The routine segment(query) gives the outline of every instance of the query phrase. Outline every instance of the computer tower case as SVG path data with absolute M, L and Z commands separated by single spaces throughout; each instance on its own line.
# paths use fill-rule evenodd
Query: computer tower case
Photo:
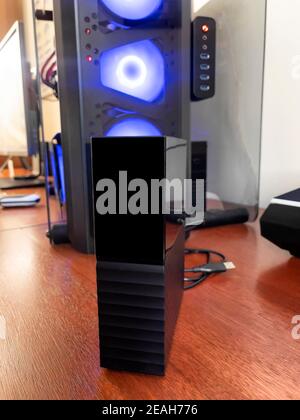
M 151 180 L 183 180 L 187 178 L 187 141 L 164 137 L 144 138 L 127 138 L 95 138 L 92 142 L 93 180 L 95 221 L 95 232 L 99 310 L 101 367 L 111 369 L 157 375 L 165 374 L 173 336 L 183 294 L 184 268 L 185 223 L 180 208 L 184 207 L 184 195 L 168 194 L 161 189 L 159 197 L 159 206 L 153 206 L 153 189 L 151 189 Z M 138 180 L 136 187 L 143 180 L 149 188 L 147 194 L 141 195 L 141 199 L 148 200 L 148 211 L 142 210 L 133 214 L 129 211 L 130 201 L 134 196 L 131 182 Z M 98 204 L 100 199 L 103 204 L 103 194 L 112 194 L 111 204 L 106 201 L 109 212 L 105 215 Z M 105 180 L 107 188 L 102 187 L 101 180 Z M 116 186 L 109 193 L 109 188 L 112 183 Z M 125 196 L 129 205 L 124 204 Z
M 62 132 L 62 144 L 64 152 L 68 225 L 69 237 L 73 247 L 82 252 L 94 253 L 94 232 L 92 208 L 92 185 L 90 139 L 97 136 L 103 137 L 117 134 L 123 136 L 134 135 L 141 136 L 169 136 L 190 139 L 191 27 L 191 0 L 155 0 L 128 2 L 105 0 L 54 0 L 54 18 L 55 22 Z

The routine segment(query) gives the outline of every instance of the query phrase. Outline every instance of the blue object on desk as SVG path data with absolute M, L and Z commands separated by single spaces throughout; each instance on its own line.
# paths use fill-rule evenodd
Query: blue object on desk
M 51 166 L 54 179 L 56 194 L 58 197 L 61 207 L 63 207 L 66 203 L 66 192 L 65 183 L 64 170 L 63 151 L 61 143 L 61 134 L 57 134 L 52 141 L 49 148 L 50 152 Z
M 0 206 L 4 208 L 12 208 L 23 207 L 21 208 L 28 207 L 33 207 L 40 203 L 41 199 L 40 195 L 35 194 L 31 194 L 33 195 L 22 195 L 10 196 L 2 197 L 0 200 Z

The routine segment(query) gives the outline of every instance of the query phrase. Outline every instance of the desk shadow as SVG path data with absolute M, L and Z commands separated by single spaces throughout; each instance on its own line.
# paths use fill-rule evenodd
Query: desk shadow
M 138 373 L 122 371 L 115 371 L 107 369 L 101 369 L 101 374 L 98 381 L 97 388 L 97 396 L 101 395 L 101 399 L 114 400 L 118 400 L 122 399 L 127 400 L 149 400 L 156 399 L 158 389 L 164 398 L 167 397 L 169 390 L 169 384 L 166 377 L 147 375 Z M 145 386 L 141 386 L 142 383 Z
M 259 278 L 257 284 L 257 291 L 260 295 L 263 298 L 270 303 L 277 306 L 282 310 L 295 311 L 295 313 L 300 312 L 300 259 L 292 257 L 285 263 L 284 263 L 264 272 Z

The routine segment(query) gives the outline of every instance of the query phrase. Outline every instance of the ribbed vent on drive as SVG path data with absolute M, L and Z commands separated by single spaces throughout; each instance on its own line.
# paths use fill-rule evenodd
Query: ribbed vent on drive
M 109 264 L 98 263 L 97 270 L 98 280 L 101 360 L 102 367 L 120 370 L 127 370 L 162 375 L 165 369 L 165 304 L 164 275 L 163 268 L 154 267 L 149 272 L 149 266 L 146 271 L 137 271 L 123 265 L 117 271 L 115 264 L 113 270 L 109 268 Z

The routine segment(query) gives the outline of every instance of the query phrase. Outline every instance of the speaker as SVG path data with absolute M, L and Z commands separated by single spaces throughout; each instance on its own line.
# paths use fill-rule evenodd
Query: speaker
M 190 139 L 191 22 L 191 0 L 92 0 L 54 0 L 54 12 L 57 42 L 58 69 L 62 122 L 62 137 L 65 159 L 65 166 L 69 236 L 74 247 L 83 252 L 93 252 L 94 234 L 92 207 L 92 194 L 90 144 L 90 137 L 149 136 L 169 136 Z M 114 151 L 107 159 L 114 160 Z M 82 203 L 79 209 L 78 202 Z
M 300 258 L 300 189 L 297 190 L 273 199 L 270 205 L 264 214 L 261 219 L 261 228 L 262 236 L 264 237 L 282 249 L 289 251 L 295 257 Z
M 160 191 L 156 211 L 150 211 L 153 207 L 153 190 L 150 189 L 152 180 L 184 180 L 187 175 L 187 142 L 163 137 L 128 138 L 97 138 L 93 140 L 93 156 L 95 228 L 99 310 L 101 367 L 157 375 L 165 374 L 172 341 L 183 293 L 184 267 L 185 221 L 172 216 L 173 211 L 184 204 L 184 197 Z M 136 196 L 135 188 L 143 182 L 149 187 L 148 192 Z M 142 210 L 129 212 L 131 200 L 137 201 Z M 150 201 L 146 210 L 141 203 L 141 198 Z M 167 208 L 172 209 L 170 213 L 164 212 Z M 106 158 L 113 155 L 112 161 Z M 108 209 L 103 211 L 104 203 Z

